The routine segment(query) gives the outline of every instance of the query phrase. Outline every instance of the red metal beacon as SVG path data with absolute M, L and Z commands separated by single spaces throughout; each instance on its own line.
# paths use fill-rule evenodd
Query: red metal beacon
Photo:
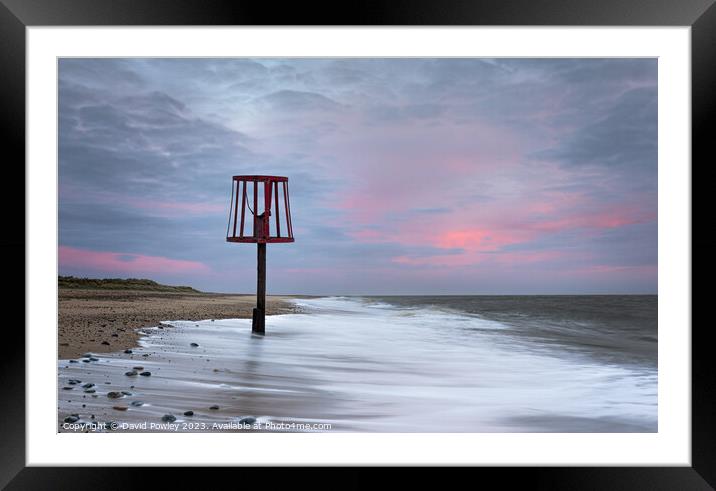
M 243 176 L 233 176 L 229 218 L 226 237 L 227 242 L 257 243 L 257 306 L 253 310 L 252 333 L 264 335 L 265 331 L 266 258 L 266 244 L 294 242 L 291 218 L 287 177 L 275 176 L 245 175 Z M 251 235 L 244 234 L 249 227 L 247 222 L 251 222 Z

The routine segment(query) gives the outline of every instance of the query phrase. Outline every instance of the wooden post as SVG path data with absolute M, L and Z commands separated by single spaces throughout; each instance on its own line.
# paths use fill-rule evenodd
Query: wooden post
M 257 243 L 257 307 L 254 309 L 252 323 L 252 333 L 263 335 L 265 334 L 265 306 L 266 284 L 266 243 Z

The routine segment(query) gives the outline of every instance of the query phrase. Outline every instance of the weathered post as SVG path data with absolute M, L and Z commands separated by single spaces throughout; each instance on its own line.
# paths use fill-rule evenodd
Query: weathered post
M 258 334 L 265 334 L 265 312 L 266 276 L 266 243 L 257 243 L 257 305 L 252 324 L 252 332 Z
M 288 189 L 288 178 L 279 176 L 234 176 L 233 180 L 226 240 L 232 242 L 257 243 L 257 305 L 253 310 L 252 323 L 252 333 L 261 335 L 265 334 L 266 286 L 266 243 L 294 242 L 292 227 Z M 253 216 L 252 235 L 244 235 L 245 218 L 247 209 Z M 271 227 L 272 205 L 274 206 L 274 228 Z M 281 216 L 279 202 L 283 203 L 283 219 Z M 247 184 L 250 182 L 254 184 L 248 188 L 254 192 L 247 192 Z M 263 211 L 259 213 L 259 204 L 263 201 Z M 282 194 L 279 193 L 279 184 L 282 184 Z M 285 232 L 282 236 L 281 230 L 282 222 Z M 262 192 L 263 200 L 258 200 Z M 239 204 L 239 197 L 241 193 L 241 204 Z M 240 219 L 238 212 L 241 208 Z M 253 207 L 248 203 L 253 202 Z

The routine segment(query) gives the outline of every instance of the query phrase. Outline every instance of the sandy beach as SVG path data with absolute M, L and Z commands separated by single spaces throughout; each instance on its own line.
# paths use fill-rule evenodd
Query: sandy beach
M 241 295 L 206 293 L 183 293 L 138 290 L 113 290 L 65 288 L 59 289 L 58 359 L 77 358 L 86 352 L 101 353 L 115 352 L 136 347 L 140 336 L 139 329 L 156 326 L 162 321 L 173 320 L 188 320 L 195 321 L 211 319 L 250 318 L 256 302 L 256 295 Z M 267 315 L 296 312 L 296 307 L 282 296 L 267 296 Z

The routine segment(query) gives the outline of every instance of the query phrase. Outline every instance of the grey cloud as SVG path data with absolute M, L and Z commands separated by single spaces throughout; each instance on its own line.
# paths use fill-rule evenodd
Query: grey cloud
M 96 88 L 104 89 L 111 86 L 114 91 L 128 91 L 135 90 L 144 86 L 146 81 L 137 71 L 134 63 L 129 60 L 108 58 L 104 59 L 60 58 L 58 64 L 61 80 L 68 81 Z
M 384 105 L 376 106 L 369 108 L 366 113 L 366 122 L 373 124 L 377 122 L 403 123 L 427 119 L 435 118 L 444 113 L 444 108 L 437 104 L 428 103 L 424 104 L 413 104 L 398 106 Z
M 201 173 L 211 181 L 211 177 L 225 174 L 222 170 L 230 166 L 239 170 L 252 160 L 252 154 L 246 147 L 248 138 L 240 133 L 191 115 L 182 103 L 161 92 L 154 91 L 115 99 L 107 96 L 105 104 L 71 106 L 65 101 L 63 117 L 60 122 L 60 169 L 63 177 L 104 189 L 129 191 L 133 188 L 137 195 L 148 193 L 160 194 L 170 188 L 184 188 L 196 178 L 197 173 Z M 90 100 L 100 97 L 90 91 Z
M 657 97 L 656 90 L 643 88 L 630 90 L 621 96 L 610 109 L 606 116 L 595 122 L 578 129 L 559 146 L 535 154 L 537 158 L 557 160 L 567 165 L 596 165 L 656 168 L 657 160 Z
M 261 107 L 266 107 L 273 110 L 292 111 L 317 111 L 338 109 L 342 106 L 335 101 L 321 94 L 310 92 L 291 90 L 281 90 L 260 97 L 255 102 Z

